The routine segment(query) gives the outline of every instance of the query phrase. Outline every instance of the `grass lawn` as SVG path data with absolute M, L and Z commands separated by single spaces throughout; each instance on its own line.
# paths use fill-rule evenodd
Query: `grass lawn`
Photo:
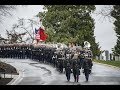
M 0 69 L 1 67 L 7 70 L 4 72 L 7 74 L 11 74 L 12 71 L 13 74 L 17 74 L 18 75 L 17 71 L 14 67 L 9 64 L 7 64 L 3 62 L 0 61 Z
M 112 65 L 120 68 L 120 61 L 108 61 L 98 60 L 94 60 L 92 61 L 97 62 L 105 64 Z

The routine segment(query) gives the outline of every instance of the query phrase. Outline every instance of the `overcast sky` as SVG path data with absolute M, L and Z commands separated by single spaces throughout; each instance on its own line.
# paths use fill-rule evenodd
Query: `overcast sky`
M 92 14 L 92 16 L 95 20 L 95 28 L 94 33 L 96 37 L 96 42 L 99 42 L 100 45 L 102 50 L 109 50 L 111 53 L 111 48 L 113 48 L 116 43 L 116 38 L 117 40 L 116 35 L 114 30 L 114 26 L 111 22 L 110 23 L 108 19 L 103 21 L 104 20 L 99 18 L 101 17 L 99 14 L 99 16 L 95 14 Z M 14 11 L 12 11 L 13 15 L 14 16 L 10 17 L 4 18 L 3 23 L 5 23 L 1 25 L 0 23 L 0 27 L 1 29 L 0 32 L 1 36 L 5 37 L 3 36 L 5 36 L 6 29 L 9 30 L 11 29 L 12 25 L 12 24 L 17 23 L 18 17 L 20 18 L 24 18 L 28 19 L 30 18 L 34 18 L 37 13 L 38 15 L 38 12 L 43 11 L 43 6 L 39 5 L 29 5 L 26 7 L 20 7 L 18 8 Z M 97 5 L 96 7 L 96 11 L 94 12 L 98 12 L 102 7 L 102 5 Z

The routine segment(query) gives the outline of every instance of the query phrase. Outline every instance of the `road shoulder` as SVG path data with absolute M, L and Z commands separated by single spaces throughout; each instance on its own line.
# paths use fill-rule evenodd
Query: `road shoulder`
M 107 66 L 112 68 L 120 70 L 120 68 L 112 65 L 105 64 L 97 62 L 93 62 L 95 61 L 92 62 L 100 65 L 102 65 Z

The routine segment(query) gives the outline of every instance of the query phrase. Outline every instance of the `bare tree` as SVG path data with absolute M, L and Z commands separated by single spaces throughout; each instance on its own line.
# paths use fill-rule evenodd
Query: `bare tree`
M 19 20 L 18 19 L 19 23 L 17 27 L 18 28 L 25 30 L 30 37 L 30 39 L 33 41 L 31 42 L 32 44 L 35 39 L 34 36 L 35 35 L 33 27 L 33 25 L 37 25 L 38 23 L 38 22 L 32 19 L 28 19 L 20 18 L 22 19 L 18 18 Z M 25 22 L 27 22 L 28 26 L 27 26 L 23 25 L 26 23 Z M 27 40 L 29 40 L 28 38 Z M 31 31 L 33 32 L 30 32 Z
M 10 16 L 12 15 L 11 10 L 15 10 L 17 5 L 0 5 L 0 22 L 3 22 L 1 21 L 3 17 Z
M 10 11 L 16 10 L 18 6 L 24 6 L 24 7 L 28 5 L 0 5 L 0 21 L 2 24 L 3 17 L 10 16 L 12 16 L 12 12 Z
M 23 35 L 24 35 L 28 32 L 20 33 L 21 34 L 18 33 L 14 30 L 12 30 L 13 32 L 6 30 L 7 31 L 8 39 L 6 39 L 10 42 L 8 42 L 9 44 L 16 43 L 20 43 L 24 42 L 22 39 Z
M 7 43 L 8 39 L 3 38 L 0 33 L 0 44 L 4 44 Z
M 23 43 L 21 42 L 27 43 L 25 42 L 30 41 L 30 43 L 33 43 L 34 39 L 35 41 L 34 34 L 35 34 L 33 29 L 33 25 L 36 24 L 37 24 L 37 22 L 31 19 L 18 18 L 18 23 L 13 24 L 12 26 L 12 30 L 6 30 L 7 38 L 0 37 L 0 42 L 4 42 L 3 41 L 6 43 L 10 43 L 8 44 L 15 43 Z M 26 39 L 23 40 L 23 39 L 26 34 Z M 23 33 L 20 33 L 21 32 Z
M 18 43 L 18 41 L 21 42 L 26 42 L 22 40 L 24 35 L 26 35 L 26 34 L 30 36 L 25 40 L 27 41 L 31 39 L 33 43 L 34 39 L 34 35 L 33 24 L 37 23 L 33 20 L 31 19 L 17 18 L 19 19 L 17 24 L 13 24 L 12 28 L 13 29 L 9 31 L 7 30 L 6 30 L 8 38 L 7 36 L 7 39 L 6 39 L 2 37 L 0 37 L 0 40 L 10 43 Z M 17 6 L 27 6 L 25 5 L 0 5 L 0 22 L 2 22 L 3 17 L 10 16 L 12 16 L 12 12 L 10 11 L 15 10 L 16 10 Z M 17 32 L 16 33 L 17 29 L 25 31 L 23 33 L 19 33 L 19 31 Z M 28 25 L 27 27 L 23 25 L 26 24 L 24 22 L 26 21 Z M 30 32 L 31 31 L 33 32 Z
M 115 19 L 112 17 L 111 16 L 111 12 L 113 9 L 113 5 L 103 5 L 101 6 L 100 4 L 100 10 L 94 13 L 95 14 L 98 16 L 99 14 L 100 18 L 98 19 L 104 21 L 109 20 L 109 22 L 111 22 Z

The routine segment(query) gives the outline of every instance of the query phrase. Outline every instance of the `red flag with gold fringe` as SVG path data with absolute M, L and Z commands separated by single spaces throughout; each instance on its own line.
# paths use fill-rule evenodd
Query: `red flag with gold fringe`
M 40 40 L 45 41 L 46 41 L 46 40 L 48 37 L 48 35 L 46 34 L 44 29 L 40 27 L 39 30 Z

